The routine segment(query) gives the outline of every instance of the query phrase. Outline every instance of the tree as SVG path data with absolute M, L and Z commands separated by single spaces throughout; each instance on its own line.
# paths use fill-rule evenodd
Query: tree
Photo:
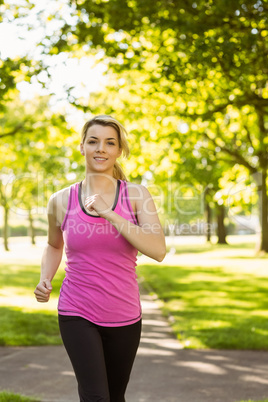
M 195 132 L 188 132 L 181 136 L 182 146 L 178 152 L 183 153 L 183 164 L 178 167 L 177 176 L 185 179 L 192 183 L 192 185 L 202 187 L 202 210 L 206 217 L 206 229 L 207 241 L 211 241 L 212 227 L 212 207 L 215 211 L 217 220 L 216 231 L 219 244 L 227 244 L 226 238 L 227 234 L 224 221 L 225 215 L 225 208 L 224 203 L 216 199 L 217 193 L 221 190 L 220 181 L 225 171 L 230 170 L 230 166 L 223 162 L 218 160 L 213 148 L 208 146 L 205 148 L 203 142 L 195 140 Z M 193 142 L 195 146 L 190 146 L 191 142 Z
M 1 204 L 4 209 L 4 242 L 6 250 L 8 250 L 8 214 L 11 208 L 15 212 L 19 210 L 29 217 L 31 231 L 34 225 L 33 220 L 41 209 L 45 209 L 49 197 L 54 190 L 68 183 L 68 173 L 74 172 L 77 166 L 74 162 L 78 160 L 78 151 L 76 150 L 74 130 L 67 122 L 63 115 L 52 112 L 49 107 L 49 96 L 31 101 L 23 102 L 17 97 L 11 103 L 6 103 L 3 111 L 0 115 L 1 126 L 0 133 L 8 131 L 14 133 L 0 139 L 0 149 L 2 157 L 0 163 L 0 186 Z M 18 127 L 22 121 L 20 131 L 14 131 L 12 127 Z M 34 242 L 34 234 L 31 241 Z

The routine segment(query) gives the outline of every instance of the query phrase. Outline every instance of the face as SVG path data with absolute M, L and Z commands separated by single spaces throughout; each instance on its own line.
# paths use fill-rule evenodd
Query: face
M 97 171 L 109 174 L 112 174 L 114 165 L 117 158 L 122 154 L 122 150 L 119 146 L 119 142 L 118 135 L 115 129 L 109 126 L 93 125 L 87 131 L 84 143 L 80 144 L 81 153 L 86 157 L 87 171 Z

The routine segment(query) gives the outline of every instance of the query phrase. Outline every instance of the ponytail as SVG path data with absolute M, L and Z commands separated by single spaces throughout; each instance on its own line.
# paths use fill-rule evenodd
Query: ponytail
M 118 162 L 115 162 L 114 168 L 113 171 L 113 177 L 116 179 L 118 179 L 127 181 L 127 179 L 124 173 L 122 168 L 121 167 Z

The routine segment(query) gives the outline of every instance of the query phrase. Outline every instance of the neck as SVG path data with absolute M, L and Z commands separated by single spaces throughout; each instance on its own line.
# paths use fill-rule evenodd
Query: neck
M 117 182 L 117 180 L 112 176 L 105 174 L 97 174 L 87 173 L 85 178 L 82 183 L 82 187 L 84 194 L 90 195 L 91 194 L 101 194 L 108 193 L 112 191 L 116 188 Z

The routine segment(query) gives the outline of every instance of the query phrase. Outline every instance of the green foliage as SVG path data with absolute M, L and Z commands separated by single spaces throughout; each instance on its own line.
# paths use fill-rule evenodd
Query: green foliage
M 1 391 L 0 394 L 0 402 L 40 402 L 40 399 L 29 397 L 14 393 L 6 391 Z
M 151 82 L 166 91 L 168 82 L 173 83 L 175 88 L 169 88 L 169 92 L 175 89 L 178 94 L 184 93 L 188 99 L 203 95 L 200 105 L 193 106 L 187 105 L 189 109 L 209 112 L 221 109 L 230 104 L 236 104 L 239 108 L 244 104 L 254 104 L 267 105 L 265 88 L 266 76 L 266 57 L 268 33 L 267 28 L 267 1 L 262 1 L 257 4 L 254 0 L 239 4 L 223 0 L 215 3 L 204 0 L 190 4 L 187 0 L 158 3 L 138 0 L 130 3 L 120 0 L 115 0 L 111 2 L 90 0 L 77 3 L 75 13 L 78 21 L 71 26 L 66 23 L 62 28 L 60 41 L 55 44 L 54 51 L 70 50 L 76 41 L 81 45 L 91 43 L 95 49 L 105 49 L 105 56 L 111 58 L 115 69 L 120 71 L 128 69 L 147 70 L 151 75 Z M 65 37 L 72 27 L 73 34 L 72 40 Z M 185 102 L 182 102 L 180 111 L 185 112 Z

